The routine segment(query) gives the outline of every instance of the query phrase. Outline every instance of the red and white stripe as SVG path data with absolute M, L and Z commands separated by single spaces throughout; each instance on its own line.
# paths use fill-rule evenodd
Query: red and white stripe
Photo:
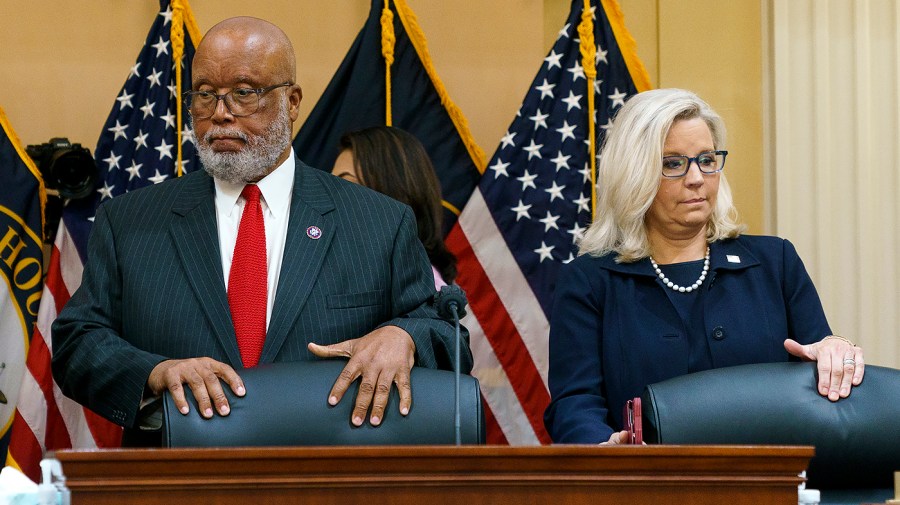
M 470 332 L 470 342 L 475 361 L 472 373 L 480 382 L 485 403 L 488 443 L 508 443 L 512 445 L 534 445 L 551 443 L 543 424 L 543 414 L 550 398 L 547 383 L 549 323 L 532 289 L 523 275 L 490 213 L 480 189 L 476 189 L 447 239 L 448 248 L 457 256 L 459 275 L 457 281 L 467 294 L 470 309 L 463 322 Z
M 8 459 L 8 464 L 16 466 L 36 482 L 40 477 L 39 463 L 46 451 L 70 448 L 118 447 L 121 443 L 121 428 L 100 417 L 63 395 L 52 377 L 50 363 L 52 352 L 52 343 L 50 339 L 50 327 L 59 312 L 80 284 L 83 268 L 79 254 L 65 225 L 62 221 L 52 250 L 36 326 L 26 361 L 26 372 L 22 380 L 11 436 Z

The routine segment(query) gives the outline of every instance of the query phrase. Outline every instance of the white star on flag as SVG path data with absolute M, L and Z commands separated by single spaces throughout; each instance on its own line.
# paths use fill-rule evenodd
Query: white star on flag
M 114 139 L 123 138 L 127 138 L 125 131 L 127 129 L 127 125 L 120 125 L 117 120 L 115 126 L 109 128 L 106 130 L 114 133 Z
M 141 147 L 148 147 L 146 141 L 149 134 L 143 133 L 140 129 L 137 134 L 136 133 L 133 139 L 135 143 L 135 152 Z
M 523 148 L 524 151 L 528 152 L 528 157 L 529 161 L 532 157 L 542 158 L 541 153 L 540 155 L 540 150 L 543 146 L 543 144 L 536 144 L 532 138 L 529 146 Z
M 501 138 L 501 149 L 505 147 L 515 147 L 514 138 L 517 132 L 508 132 Z
M 155 105 L 155 103 L 151 104 L 148 98 L 143 106 L 138 110 L 141 110 L 143 114 L 143 119 L 154 116 L 153 108 Z
M 118 163 L 122 156 L 117 156 L 112 153 L 106 158 L 102 160 L 108 164 L 108 170 L 111 171 L 119 168 L 119 163 Z
M 539 248 L 534 250 L 534 252 L 539 254 L 539 261 L 542 262 L 546 259 L 548 260 L 552 260 L 552 250 L 556 247 L 553 245 L 548 245 L 542 241 Z
M 568 138 L 575 140 L 576 138 L 574 134 L 574 131 L 577 125 L 569 125 L 567 120 L 564 120 L 563 126 L 555 130 L 560 133 L 561 133 L 562 137 L 561 141 L 565 141 Z
M 523 217 L 530 218 L 530 215 L 528 211 L 532 206 L 531 204 L 527 205 L 524 204 L 520 198 L 519 204 L 511 209 L 512 211 L 516 212 L 516 221 Z
M 560 59 L 563 57 L 563 54 L 559 54 L 555 53 L 552 49 L 551 52 L 544 60 L 548 64 L 548 68 L 561 67 Z
M 533 181 L 537 178 L 537 174 L 531 174 L 526 170 L 522 176 L 516 179 L 522 182 L 522 192 L 529 187 L 537 189 L 535 188 L 537 187 Z
M 551 187 L 544 190 L 550 195 L 550 200 L 551 204 L 556 198 L 563 199 L 562 191 L 565 189 L 565 186 L 559 186 L 556 181 L 553 181 Z
M 154 184 L 158 184 L 162 182 L 169 177 L 168 176 L 167 174 L 161 174 L 159 170 L 160 169 L 157 169 L 154 176 L 148 178 L 148 180 Z
M 498 160 L 492 165 L 488 168 L 494 171 L 494 177 L 496 178 L 502 175 L 509 177 L 506 169 L 509 165 L 509 163 L 503 163 L 500 159 L 496 159 Z
M 546 120 L 549 114 L 545 114 L 538 110 L 534 115 L 529 117 L 535 124 L 535 129 L 540 127 L 547 128 L 547 124 Z
M 123 110 L 126 107 L 133 107 L 131 102 L 131 98 L 135 95 L 131 94 L 128 94 L 124 88 L 120 95 L 116 100 L 120 102 L 120 106 Z
M 554 98 L 552 90 L 555 86 L 555 84 L 551 84 L 545 79 L 542 85 L 538 86 L 535 88 L 541 92 L 541 99 L 548 98 Z
M 557 173 L 560 169 L 564 168 L 568 169 L 569 167 L 567 162 L 571 155 L 563 155 L 562 151 L 559 151 L 557 157 L 551 160 L 549 160 L 556 164 L 556 169 Z
M 171 144 L 167 144 L 164 139 L 162 139 L 160 145 L 154 148 L 156 150 L 160 153 L 159 156 L 161 162 L 165 157 L 172 158 L 171 152 L 173 145 Z
M 574 108 L 581 109 L 580 101 L 583 95 L 575 95 L 573 91 L 569 89 L 569 97 L 562 99 L 562 102 L 566 103 L 567 107 L 567 112 L 569 112 Z
M 157 50 L 157 58 L 163 54 L 168 54 L 168 48 L 169 42 L 160 37 L 159 42 L 152 46 Z

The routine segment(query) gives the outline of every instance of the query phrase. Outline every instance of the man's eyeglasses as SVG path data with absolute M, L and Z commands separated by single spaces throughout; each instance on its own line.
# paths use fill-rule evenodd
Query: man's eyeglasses
M 689 170 L 691 163 L 696 162 L 700 171 L 705 174 L 713 174 L 723 170 L 728 152 L 723 150 L 717 150 L 700 153 L 695 157 L 690 157 L 681 155 L 665 156 L 662 159 L 662 176 L 670 178 L 676 178 L 684 176 Z
M 261 88 L 236 88 L 226 93 L 220 95 L 210 91 L 188 91 L 183 94 L 184 104 L 194 119 L 207 119 L 214 115 L 219 100 L 223 100 L 226 107 L 232 116 L 239 117 L 250 116 L 259 110 L 261 96 L 277 88 L 291 86 L 291 82 L 283 83 Z

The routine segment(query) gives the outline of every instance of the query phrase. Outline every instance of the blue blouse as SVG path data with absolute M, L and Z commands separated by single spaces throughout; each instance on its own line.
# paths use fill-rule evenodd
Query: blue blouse
M 598 257 L 582 255 L 560 270 L 551 317 L 549 379 L 551 401 L 543 418 L 553 441 L 559 443 L 600 443 L 622 428 L 622 409 L 625 401 L 641 394 L 644 386 L 701 369 L 755 363 L 788 361 L 793 358 L 784 350 L 783 341 L 788 337 L 807 345 L 831 334 L 818 294 L 792 243 L 777 237 L 745 236 L 710 244 L 710 272 L 697 293 L 677 293 L 661 283 L 648 259 L 630 263 L 616 263 L 614 254 Z M 697 295 L 688 319 L 682 317 L 676 307 L 686 305 L 681 297 Z M 705 339 L 707 356 L 698 355 Z

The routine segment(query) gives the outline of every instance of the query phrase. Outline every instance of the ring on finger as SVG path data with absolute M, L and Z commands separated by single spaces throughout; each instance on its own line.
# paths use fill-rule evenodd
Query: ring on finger
M 845 365 L 855 365 L 856 361 L 852 358 L 845 358 L 842 363 Z

